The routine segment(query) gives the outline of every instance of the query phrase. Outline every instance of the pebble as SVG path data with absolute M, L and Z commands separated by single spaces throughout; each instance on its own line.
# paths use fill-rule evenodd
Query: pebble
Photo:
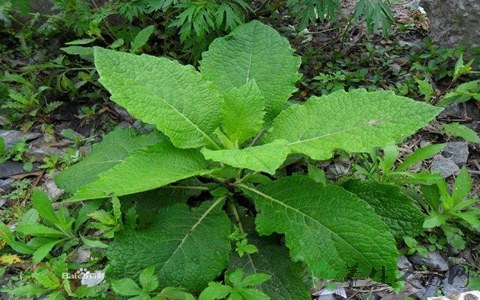
M 432 270 L 442 271 L 446 271 L 449 269 L 447 261 L 439 254 L 440 253 L 436 251 L 434 252 L 430 252 L 428 256 L 429 257 L 424 257 L 418 254 L 416 254 L 412 255 L 409 259 L 413 264 L 418 265 L 423 265 Z
M 458 165 L 452 160 L 444 157 L 440 155 L 438 155 L 432 163 L 429 169 L 433 172 L 439 171 L 442 178 L 446 178 L 453 175 L 457 175 L 459 173 L 460 169 Z
M 443 156 L 448 159 L 452 160 L 453 162 L 459 166 L 462 166 L 466 164 L 469 155 L 468 142 L 464 141 L 461 141 L 457 142 L 448 142 L 446 146 L 443 151 Z

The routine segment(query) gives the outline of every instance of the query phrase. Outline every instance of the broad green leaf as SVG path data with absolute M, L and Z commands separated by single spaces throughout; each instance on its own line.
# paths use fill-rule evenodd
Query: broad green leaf
M 264 99 L 254 80 L 250 80 L 247 84 L 239 88 L 234 88 L 226 93 L 222 110 L 224 118 L 224 123 L 223 128 L 229 139 L 237 145 L 240 145 L 247 140 L 260 132 L 262 128 L 263 122 L 265 104 Z
M 324 185 L 327 183 L 327 179 L 325 173 L 323 169 L 321 169 L 315 165 L 311 164 L 308 164 L 307 169 L 309 178 L 316 182 L 321 184 Z
M 440 214 L 436 213 L 438 212 L 432 211 L 428 217 L 424 220 L 423 227 L 427 229 L 428 229 L 441 226 L 446 223 L 446 216 L 442 214 Z
M 100 174 L 110 169 L 116 165 L 124 161 L 132 151 L 154 144 L 160 141 L 161 137 L 157 132 L 138 136 L 134 130 L 118 127 L 104 137 L 103 141 L 93 146 L 90 154 L 80 162 L 68 168 L 55 178 L 57 185 L 68 192 L 73 193 L 81 187 L 86 185 L 96 180 Z
M 231 269 L 241 268 L 247 275 L 258 272 L 272 275 L 271 279 L 259 285 L 258 288 L 267 294 L 273 299 L 279 300 L 286 299 L 311 299 L 309 288 L 303 280 L 306 273 L 306 268 L 300 263 L 291 261 L 287 248 L 280 244 L 278 237 L 266 236 L 259 236 L 255 231 L 253 217 L 242 216 L 241 219 L 244 230 L 248 233 L 248 242 L 254 245 L 258 248 L 258 252 L 251 254 L 247 254 L 242 257 L 237 255 L 233 255 L 230 265 Z
M 151 25 L 141 30 L 135 37 L 131 44 L 131 50 L 133 53 L 137 53 L 148 41 L 154 30 L 154 27 L 155 26 Z
M 185 178 L 208 173 L 204 157 L 198 151 L 179 149 L 165 141 L 131 153 L 129 157 L 122 163 L 108 171 L 101 174 L 98 180 L 79 189 L 75 195 L 66 201 L 76 201 L 126 195 L 158 188 Z
M 30 255 L 34 253 L 34 249 L 31 247 L 21 242 L 13 241 L 7 244 L 15 251 L 19 253 L 24 254 Z
M 196 71 L 192 66 L 184 66 L 175 61 L 146 55 L 139 56 L 96 47 L 94 51 L 95 55 L 95 65 L 100 77 L 99 81 L 112 93 L 111 100 L 124 107 L 135 117 L 147 123 L 154 124 L 159 130 L 167 135 L 175 146 L 182 148 L 193 148 L 215 144 L 211 137 L 215 129 L 219 127 L 222 121 L 221 108 L 223 100 L 214 85 L 204 80 L 201 74 Z
M 196 179 L 192 178 L 178 182 L 174 185 L 165 186 L 159 189 L 147 191 L 142 193 L 138 193 L 130 195 L 124 196 L 120 199 L 122 207 L 126 210 L 130 207 L 134 206 L 138 217 L 139 225 L 142 226 L 152 222 L 155 218 L 159 210 L 175 203 L 186 203 L 189 198 L 193 196 L 198 196 L 203 191 L 209 190 L 206 186 L 203 186 L 201 182 Z
M 477 133 L 473 130 L 464 125 L 460 124 L 457 121 L 456 123 L 452 123 L 440 125 L 443 132 L 450 136 L 460 137 L 466 140 L 467 141 L 474 143 L 480 143 L 480 138 Z
M 400 240 L 405 236 L 409 236 L 414 237 L 423 231 L 422 224 L 425 217 L 421 212 L 417 206 L 413 204 L 412 200 L 401 192 L 401 190 L 398 186 L 386 184 L 382 184 L 374 181 L 365 181 L 353 179 L 344 183 L 342 187 L 355 194 L 360 198 L 368 203 L 389 227 L 394 237 Z
M 52 241 L 43 245 L 34 251 L 32 259 L 33 263 L 37 264 L 38 263 L 46 257 L 53 248 L 54 247 L 58 244 L 62 242 L 64 242 L 64 240 L 56 240 Z
M 292 93 L 296 91 L 295 84 L 300 78 L 298 71 L 301 61 L 300 57 L 294 56 L 289 41 L 272 28 L 256 20 L 238 27 L 225 37 L 216 39 L 210 46 L 208 51 L 203 53 L 203 57 L 200 63 L 202 74 L 208 79 L 214 82 L 225 95 L 233 88 L 239 88 L 248 83 L 251 79 L 255 79 L 257 85 L 265 99 L 266 116 L 265 118 L 268 123 L 279 113 Z
M 200 300 L 224 299 L 229 295 L 232 290 L 232 287 L 224 285 L 220 283 L 216 282 L 208 282 L 208 287 L 204 289 L 201 293 L 198 300 Z
M 36 209 L 42 218 L 49 222 L 53 224 L 59 224 L 60 222 L 54 212 L 52 204 L 47 195 L 42 191 L 38 188 L 37 188 L 33 191 L 32 196 L 32 201 L 34 209 Z
M 323 187 L 305 176 L 295 176 L 277 180 L 271 183 L 254 188 L 244 185 L 239 185 L 254 201 L 258 214 L 256 220 L 256 227 L 258 232 L 263 235 L 269 235 L 275 232 L 285 234 L 286 244 L 294 261 L 303 261 L 308 264 L 314 274 L 322 272 L 325 268 L 318 265 L 322 262 L 327 264 L 327 268 L 338 272 L 335 279 L 343 281 L 345 276 L 350 275 L 347 271 L 347 267 L 356 266 L 355 278 L 368 276 L 375 280 L 395 285 L 396 262 L 398 254 L 393 236 L 389 233 L 389 229 L 381 219 L 367 203 L 339 186 L 329 186 Z
M 268 274 L 262 273 L 253 273 L 245 276 L 239 283 L 234 286 L 239 287 L 248 287 L 262 284 L 263 283 L 270 280 L 272 276 Z
M 445 148 L 446 144 L 433 144 L 420 148 L 416 150 L 411 154 L 407 157 L 405 159 L 396 169 L 396 171 L 404 171 L 410 166 L 416 163 L 424 160 L 434 156 L 436 154 L 443 150 Z
M 149 293 L 153 291 L 158 288 L 159 283 L 156 277 L 155 273 L 155 269 L 152 265 L 141 272 L 139 276 L 139 280 L 143 290 Z
M 141 288 L 139 287 L 135 281 L 130 278 L 123 278 L 121 279 L 112 281 L 111 285 L 114 292 L 120 295 L 127 296 L 133 296 L 141 294 L 142 292 Z
M 456 79 L 461 75 L 460 73 L 460 69 L 464 66 L 463 53 L 462 53 L 458 59 L 455 64 L 454 70 L 454 74 L 453 74 L 455 79 Z
M 107 252 L 110 263 L 107 268 L 107 278 L 136 278 L 141 271 L 150 266 L 154 266 L 160 283 L 160 288 L 171 286 L 180 286 L 189 291 L 196 292 L 200 291 L 219 275 L 228 263 L 231 249 L 229 238 L 231 223 L 222 210 L 223 201 L 219 199 L 214 202 L 205 202 L 200 208 L 190 209 L 186 204 L 175 204 L 159 212 L 155 221 L 147 228 L 140 230 L 126 229 L 115 234 L 115 238 Z
M 472 188 L 472 180 L 470 175 L 464 165 L 455 179 L 455 181 L 454 188 L 452 193 L 452 197 L 455 205 L 456 204 L 462 202 L 468 195 L 470 192 Z
M 278 139 L 284 139 L 288 140 L 293 151 L 309 155 L 312 159 L 323 160 L 330 159 L 334 150 L 341 149 L 351 152 L 367 152 L 376 147 L 381 147 L 387 144 L 396 142 L 414 133 L 437 115 L 443 109 L 422 103 L 384 91 L 368 92 L 362 89 L 346 92 L 342 90 L 320 97 L 312 97 L 304 105 L 295 105 L 283 111 L 274 121 L 271 129 L 263 139 L 268 142 Z
M 60 282 L 59 277 L 58 277 L 48 269 L 43 269 L 43 270 L 32 273 L 32 277 L 34 277 L 38 283 L 47 288 L 52 290 L 56 289 L 60 286 Z
M 11 230 L 7 225 L 2 222 L 0 222 L 0 240 L 3 241 L 8 244 L 13 241 L 15 240 L 15 238 Z
M 440 106 L 445 107 L 453 103 L 462 103 L 467 101 L 473 98 L 480 101 L 480 80 L 476 80 L 474 81 L 469 81 L 464 83 L 460 85 L 454 90 L 446 94 L 446 95 L 436 104 Z
M 455 212 L 451 214 L 455 216 L 457 216 L 456 217 L 465 221 L 474 229 L 480 232 L 480 222 L 479 217 L 480 213 L 478 212 L 468 211 L 466 212 Z
M 41 236 L 46 237 L 65 237 L 65 234 L 58 230 L 39 224 L 31 224 L 25 225 L 21 224 L 23 225 L 18 225 L 16 228 L 17 231 L 20 232 L 25 235 Z
M 92 47 L 76 46 L 71 46 L 67 47 L 63 47 L 59 49 L 70 55 L 91 56 L 89 57 L 93 56 L 94 51 Z M 88 59 L 91 60 L 91 59 L 92 58 Z
M 383 148 L 383 156 L 379 164 L 381 165 L 382 171 L 386 174 L 388 174 L 394 165 L 395 161 L 397 160 L 398 154 L 398 148 L 395 144 L 391 144 L 384 147 Z
M 424 80 L 416 79 L 415 80 L 418 85 L 418 86 L 420 93 L 424 95 L 425 97 L 425 101 L 428 102 L 429 102 L 434 92 L 433 88 L 428 79 L 422 79 Z
M 288 146 L 288 142 L 284 140 L 276 140 L 271 143 L 258 146 L 241 149 L 215 150 L 210 150 L 205 148 L 201 151 L 206 159 L 224 163 L 239 168 L 245 168 L 257 171 L 266 172 L 273 175 L 277 169 L 285 160 L 290 151 Z

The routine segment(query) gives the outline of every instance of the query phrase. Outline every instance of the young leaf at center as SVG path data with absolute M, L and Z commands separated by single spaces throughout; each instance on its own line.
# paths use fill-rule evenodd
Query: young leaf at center
M 220 162 L 239 168 L 245 168 L 257 171 L 266 172 L 273 175 L 277 169 L 285 160 L 290 151 L 288 146 L 288 142 L 284 140 L 276 140 L 271 143 L 253 147 L 237 150 L 239 149 L 218 150 L 214 151 L 205 148 L 201 150 L 206 159 Z

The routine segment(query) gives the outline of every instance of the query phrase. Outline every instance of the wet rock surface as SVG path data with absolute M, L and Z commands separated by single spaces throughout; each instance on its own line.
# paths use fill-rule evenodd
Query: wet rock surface
M 418 265 L 426 266 L 429 270 L 447 271 L 449 268 L 447 261 L 441 256 L 439 252 L 430 252 L 428 256 L 424 257 L 418 254 L 416 254 L 410 257 L 409 260 L 412 263 Z

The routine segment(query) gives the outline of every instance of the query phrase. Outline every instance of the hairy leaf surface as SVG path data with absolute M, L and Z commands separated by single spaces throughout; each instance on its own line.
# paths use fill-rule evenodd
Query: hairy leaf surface
M 145 191 L 161 187 L 179 180 L 207 173 L 205 160 L 201 153 L 195 150 L 177 149 L 166 140 L 155 145 L 150 146 L 145 149 L 138 150 L 131 153 L 129 157 L 122 163 L 108 171 L 100 175 L 98 180 L 79 189 L 68 201 L 76 201 L 126 195 Z
M 215 150 L 210 150 L 205 148 L 201 151 L 206 159 L 224 163 L 239 168 L 245 168 L 253 170 L 266 172 L 273 175 L 278 167 L 284 162 L 289 152 L 288 142 L 284 140 L 276 140 L 271 143 L 258 146 L 241 149 Z
M 68 192 L 73 193 L 81 187 L 86 185 L 96 180 L 100 174 L 110 169 L 116 165 L 124 161 L 132 151 L 143 148 L 149 145 L 155 144 L 161 140 L 161 136 L 156 132 L 143 135 L 137 135 L 135 130 L 122 128 L 118 127 L 104 137 L 103 141 L 93 146 L 90 154 L 80 162 L 70 167 L 65 170 L 55 178 L 57 185 Z
M 414 237 L 423 231 L 422 225 L 425 218 L 417 206 L 413 204 L 412 200 L 401 192 L 400 187 L 388 184 L 383 184 L 373 181 L 365 181 L 353 179 L 343 183 L 343 187 L 368 203 L 373 207 L 376 212 L 389 227 L 393 235 L 399 240 L 403 240 L 403 236 L 409 236 Z
M 223 128 L 226 134 L 235 145 L 241 145 L 241 144 L 261 131 L 263 123 L 263 118 L 265 114 L 265 104 L 264 99 L 254 80 L 250 80 L 247 84 L 239 88 L 234 88 L 227 93 L 226 93 L 223 106 L 224 124 Z
M 300 77 L 298 71 L 301 61 L 300 57 L 294 56 L 294 51 L 286 38 L 282 37 L 272 28 L 257 21 L 253 21 L 238 27 L 225 37 L 216 39 L 210 46 L 208 51 L 203 54 L 203 58 L 200 64 L 202 74 L 215 83 L 224 94 L 232 89 L 242 87 L 251 79 L 255 80 L 265 99 L 266 119 L 268 123 L 280 112 L 283 106 L 291 95 L 296 90 L 295 83 Z
M 106 277 L 115 279 L 128 277 L 133 278 L 137 277 L 142 270 L 150 266 L 154 266 L 160 283 L 160 288 L 172 286 L 184 288 L 190 292 L 198 292 L 207 286 L 208 282 L 214 280 L 228 264 L 231 249 L 228 237 L 231 224 L 228 218 L 223 212 L 221 208 L 223 201 L 218 200 L 206 202 L 199 208 L 191 209 L 185 204 L 175 204 L 160 211 L 154 223 L 150 226 L 142 230 L 136 230 L 126 229 L 115 234 L 115 238 L 106 253 L 110 261 L 106 271 Z
M 329 159 L 335 149 L 342 149 L 352 152 L 366 152 L 374 148 L 397 142 L 401 139 L 409 136 L 425 125 L 437 115 L 442 109 L 422 103 L 384 91 L 369 92 L 360 89 L 347 92 L 342 90 L 322 97 L 312 97 L 303 105 L 295 105 L 285 110 L 274 120 L 271 130 L 263 139 L 267 142 L 277 139 L 284 139 L 288 140 L 293 151 L 309 155 L 312 159 L 323 160 Z
M 212 135 L 215 129 L 219 127 L 222 121 L 221 108 L 223 100 L 214 86 L 203 79 L 202 75 L 191 66 L 184 66 L 177 62 L 164 58 L 159 58 L 147 55 L 139 56 L 95 47 L 95 65 L 100 75 L 100 81 L 112 95 L 111 100 L 124 107 L 135 117 L 147 123 L 153 124 L 170 138 L 174 145 L 181 148 L 193 148 L 213 144 Z
M 327 262 L 327 269 L 337 272 L 336 280 L 343 280 L 345 276 L 354 277 L 361 277 L 370 276 L 376 280 L 393 284 L 395 280 L 396 264 L 398 254 L 395 241 L 384 222 L 366 202 L 338 186 L 329 186 L 323 187 L 306 176 L 295 176 L 277 180 L 270 183 L 254 188 L 243 185 L 242 189 L 253 198 L 258 214 L 256 220 L 256 227 L 258 232 L 263 235 L 268 235 L 276 232 L 285 234 L 286 244 L 294 261 L 305 261 L 312 269 L 313 273 L 320 273 L 325 269 L 317 264 L 321 262 Z M 355 274 L 351 274 L 346 268 L 356 266 Z
M 247 254 L 242 257 L 237 255 L 233 255 L 230 266 L 233 269 L 241 268 L 247 275 L 255 273 L 263 273 L 271 275 L 271 279 L 257 287 L 267 294 L 273 299 L 279 300 L 286 299 L 294 299 L 298 300 L 305 299 L 311 299 L 309 288 L 304 281 L 306 270 L 305 266 L 297 262 L 292 262 L 289 256 L 288 249 L 281 245 L 278 237 L 261 237 L 255 231 L 253 218 L 245 216 L 242 219 L 243 228 L 248 234 L 248 243 L 257 246 L 258 253 Z

